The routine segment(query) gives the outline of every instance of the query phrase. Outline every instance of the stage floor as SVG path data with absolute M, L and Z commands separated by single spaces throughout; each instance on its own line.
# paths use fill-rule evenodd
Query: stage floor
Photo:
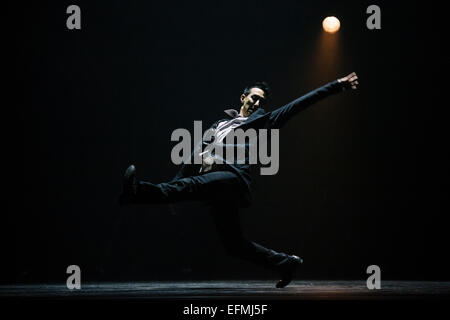
M 13 299 L 42 299 L 46 300 L 61 299 L 65 300 L 78 299 L 96 300 L 101 299 L 135 300 L 208 299 L 215 299 L 224 300 L 228 299 L 275 300 L 343 300 L 412 299 L 450 299 L 450 282 L 412 281 L 381 281 L 381 289 L 375 290 L 368 290 L 365 281 L 294 281 L 287 287 L 283 289 L 274 288 L 275 280 L 271 281 L 266 280 L 260 281 L 228 280 L 230 281 L 156 281 L 127 283 L 123 282 L 107 283 L 90 283 L 82 284 L 81 290 L 68 290 L 65 284 L 49 284 L 15 285 L 0 286 L 0 298 Z

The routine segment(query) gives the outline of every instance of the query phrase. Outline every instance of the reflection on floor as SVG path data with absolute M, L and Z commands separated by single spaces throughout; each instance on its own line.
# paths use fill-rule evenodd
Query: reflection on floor
M 229 281 L 159 281 L 126 283 L 122 282 L 108 283 L 83 283 L 80 290 L 69 290 L 65 284 L 48 284 L 16 285 L 0 286 L 0 297 L 4 298 L 73 299 L 145 299 L 150 300 L 191 299 L 239 299 L 302 300 L 360 300 L 383 299 L 446 299 L 450 297 L 450 282 L 410 281 L 381 281 L 381 289 L 368 290 L 365 281 L 294 281 L 287 287 L 283 289 L 278 289 L 274 287 L 276 281 L 263 280 L 241 281 Z

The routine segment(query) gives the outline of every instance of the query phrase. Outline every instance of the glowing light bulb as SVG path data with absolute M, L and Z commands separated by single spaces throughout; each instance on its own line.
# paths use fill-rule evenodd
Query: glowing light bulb
M 329 33 L 333 33 L 337 32 L 340 28 L 340 22 L 337 18 L 333 16 L 328 16 L 330 17 L 327 17 L 323 20 L 322 25 L 324 30 Z

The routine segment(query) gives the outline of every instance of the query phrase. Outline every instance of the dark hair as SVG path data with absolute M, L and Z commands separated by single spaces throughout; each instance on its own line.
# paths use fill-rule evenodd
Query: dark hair
M 252 88 L 258 88 L 264 91 L 264 93 L 267 100 L 271 95 L 271 90 L 269 86 L 266 82 L 262 81 L 264 82 L 257 82 L 251 85 L 249 85 L 244 89 L 243 93 L 247 96 Z

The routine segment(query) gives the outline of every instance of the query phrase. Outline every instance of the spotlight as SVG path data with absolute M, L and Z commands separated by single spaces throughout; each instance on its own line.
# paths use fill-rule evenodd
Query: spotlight
M 340 28 L 340 22 L 337 18 L 333 16 L 328 16 L 330 17 L 327 17 L 323 20 L 322 25 L 324 30 L 329 33 L 333 33 L 337 32 Z

